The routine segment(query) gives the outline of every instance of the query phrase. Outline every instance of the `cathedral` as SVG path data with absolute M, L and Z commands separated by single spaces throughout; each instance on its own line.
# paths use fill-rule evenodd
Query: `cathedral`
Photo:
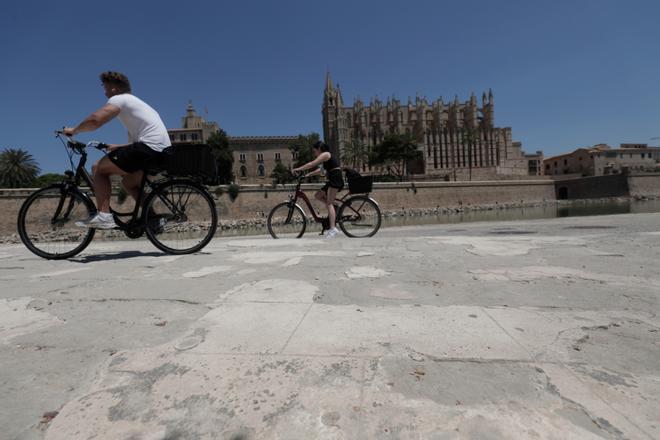
M 453 102 L 445 103 L 441 98 L 429 103 L 426 98 L 417 97 L 414 102 L 409 98 L 407 104 L 402 104 L 397 98 L 388 98 L 386 104 L 375 97 L 367 106 L 359 98 L 355 99 L 352 106 L 345 106 L 339 85 L 334 85 L 328 72 L 325 84 L 322 111 L 324 139 L 332 147 L 333 153 L 341 155 L 353 142 L 370 148 L 382 142 L 387 134 L 403 134 L 411 136 L 423 158 L 418 164 L 409 164 L 408 173 L 421 174 L 426 178 L 436 180 L 484 180 L 518 178 L 530 175 L 529 162 L 521 148 L 521 143 L 512 141 L 510 127 L 500 128 L 494 126 L 494 100 L 492 91 L 483 94 L 480 107 L 474 94 L 465 102 L 459 102 L 457 96 Z M 362 164 L 363 171 L 369 171 L 369 164 Z

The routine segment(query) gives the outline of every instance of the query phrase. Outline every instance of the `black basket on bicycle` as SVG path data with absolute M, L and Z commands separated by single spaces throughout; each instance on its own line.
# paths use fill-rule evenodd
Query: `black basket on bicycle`
M 164 150 L 163 168 L 166 173 L 171 176 L 182 177 L 190 177 L 201 180 L 204 184 L 209 185 L 217 184 L 218 178 L 217 164 L 214 155 L 212 154 L 211 147 L 205 144 L 193 144 L 187 145 L 176 145 L 169 147 Z
M 353 194 L 361 194 L 368 193 L 372 191 L 373 184 L 373 180 L 372 176 L 351 175 L 347 173 L 347 177 L 349 192 Z

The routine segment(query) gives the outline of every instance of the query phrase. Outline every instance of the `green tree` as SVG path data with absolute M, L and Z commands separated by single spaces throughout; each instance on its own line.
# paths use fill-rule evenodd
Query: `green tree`
M 313 160 L 314 158 L 312 151 L 312 146 L 321 139 L 318 133 L 313 132 L 307 135 L 299 135 L 298 137 L 289 147 L 295 158 L 294 167 L 298 167 Z
M 66 177 L 65 175 L 57 173 L 46 173 L 38 176 L 34 182 L 34 186 L 42 188 L 54 184 L 62 182 Z
M 219 178 L 218 179 L 218 184 L 228 184 L 234 181 L 234 176 L 232 171 L 234 160 L 232 151 L 229 145 L 227 133 L 224 130 L 220 129 L 208 137 L 207 143 L 211 148 L 217 164 Z
M 40 169 L 36 161 L 31 154 L 24 150 L 18 149 L 6 148 L 0 155 L 0 187 L 5 187 L 14 188 L 31 186 L 39 173 Z
M 294 179 L 293 178 L 291 171 L 285 166 L 281 162 L 277 162 L 271 175 L 270 176 L 273 180 L 273 184 L 282 184 L 290 182 Z
M 419 156 L 416 145 L 410 135 L 390 134 L 386 135 L 382 143 L 374 146 L 371 155 L 371 163 L 378 166 L 385 168 L 389 174 L 396 176 L 399 181 L 403 181 L 403 179 L 407 173 L 407 162 L 415 159 Z
M 361 166 L 369 161 L 369 149 L 365 144 L 356 139 L 344 145 L 341 158 L 342 163 L 355 169 L 359 169 Z

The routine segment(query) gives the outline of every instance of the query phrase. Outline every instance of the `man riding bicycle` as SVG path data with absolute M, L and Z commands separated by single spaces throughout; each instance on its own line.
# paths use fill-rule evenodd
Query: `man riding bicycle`
M 94 131 L 117 116 L 128 131 L 128 144 L 112 144 L 108 146 L 108 154 L 94 164 L 92 168 L 94 194 L 97 200 L 98 212 L 89 219 L 75 223 L 80 226 L 99 229 L 111 229 L 117 227 L 110 209 L 111 184 L 110 175 L 121 175 L 123 188 L 138 202 L 139 190 L 144 170 L 151 165 L 157 165 L 161 160 L 163 150 L 171 145 L 167 130 L 158 113 L 143 101 L 131 94 L 131 87 L 128 78 L 121 73 L 109 71 L 101 74 L 100 78 L 108 101 L 105 105 L 90 115 L 75 127 L 68 127 L 63 130 L 66 135 L 72 136 L 80 132 Z

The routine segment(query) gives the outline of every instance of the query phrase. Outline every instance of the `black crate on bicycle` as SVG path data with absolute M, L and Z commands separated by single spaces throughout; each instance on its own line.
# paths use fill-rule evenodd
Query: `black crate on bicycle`
M 372 191 L 373 183 L 373 179 L 371 175 L 365 176 L 350 174 L 347 171 L 347 180 L 350 193 L 359 194 L 368 193 Z
M 183 176 L 197 178 L 201 179 L 203 183 L 210 185 L 217 184 L 218 180 L 218 176 L 216 160 L 211 151 L 211 147 L 205 144 L 192 144 L 190 145 L 174 145 L 164 150 L 164 158 L 163 169 L 168 175 L 175 176 Z

